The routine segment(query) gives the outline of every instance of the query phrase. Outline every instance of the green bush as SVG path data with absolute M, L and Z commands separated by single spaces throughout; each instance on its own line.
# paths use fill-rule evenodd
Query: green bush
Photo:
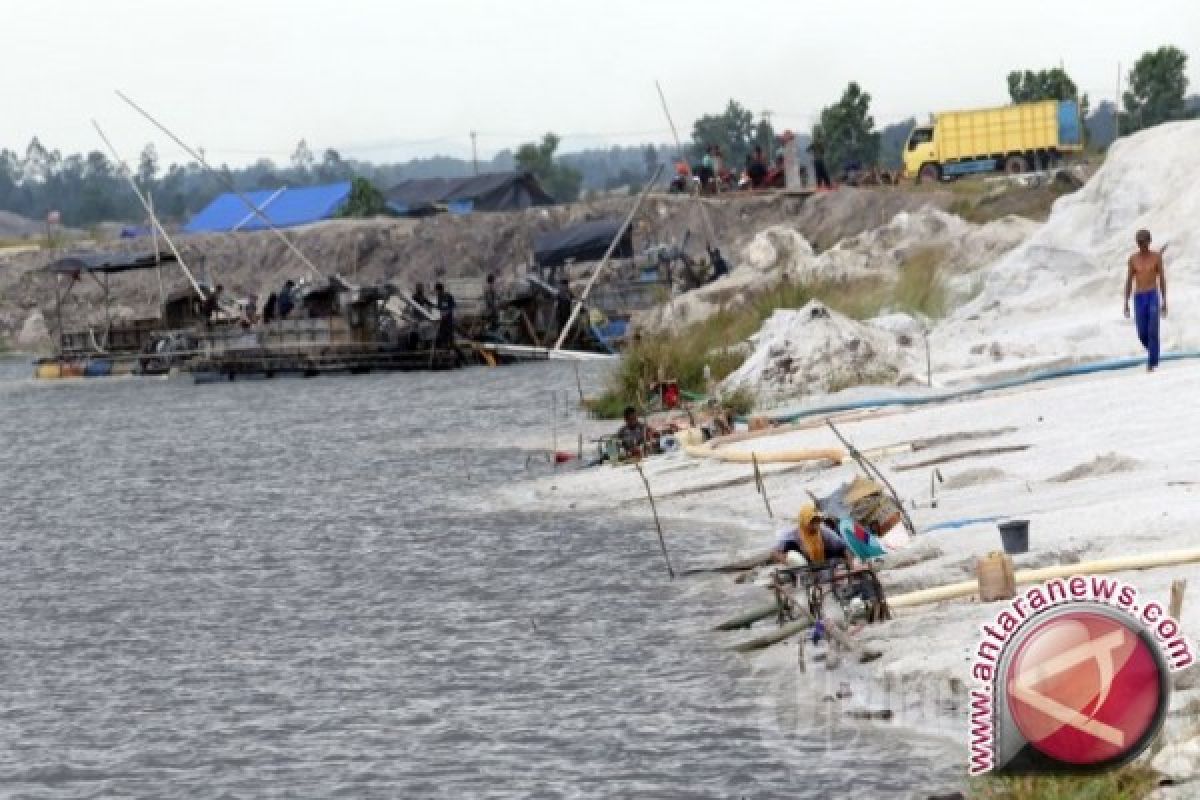
M 1140 800 L 1148 796 L 1157 786 L 1157 776 L 1152 770 L 1139 766 L 1128 766 L 1103 774 L 1080 776 L 1065 775 L 987 776 L 973 782 L 969 797 L 973 800 Z

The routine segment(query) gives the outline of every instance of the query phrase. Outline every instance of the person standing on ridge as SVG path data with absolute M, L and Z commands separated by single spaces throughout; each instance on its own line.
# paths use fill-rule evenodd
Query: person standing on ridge
M 807 149 L 812 157 L 817 188 L 831 189 L 832 186 L 828 170 L 824 158 L 824 146 L 822 141 L 818 138 L 814 138 Z
M 1160 354 L 1159 319 L 1168 315 L 1167 288 L 1162 256 L 1166 249 L 1166 245 L 1157 252 L 1150 249 L 1151 233 L 1143 228 L 1135 234 L 1138 251 L 1129 257 L 1127 276 L 1124 289 L 1124 314 L 1127 319 L 1130 315 L 1130 297 L 1132 292 L 1137 333 L 1142 345 L 1148 352 L 1147 371 L 1153 371 L 1158 367 Z

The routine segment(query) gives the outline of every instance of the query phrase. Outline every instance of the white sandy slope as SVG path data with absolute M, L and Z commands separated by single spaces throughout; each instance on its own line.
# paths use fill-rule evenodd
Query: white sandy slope
M 1200 120 L 1162 125 L 1114 142 L 1102 167 L 1083 188 L 1058 200 L 1047 222 L 1023 244 L 983 271 L 982 292 L 933 331 L 935 373 L 945 381 L 1043 364 L 1137 354 L 1141 351 L 1131 324 L 1122 317 L 1121 296 L 1128 257 L 1134 250 L 1134 233 L 1142 227 L 1150 230 L 1157 246 L 1170 242 L 1165 258 L 1171 314 L 1162 327 L 1164 349 L 1196 348 L 1200 343 L 1200 328 L 1189 320 L 1200 301 L 1200 227 Z
M 1019 568 L 1197 546 L 1200 535 L 1200 432 L 1189 399 L 1200 393 L 1200 362 L 1169 363 L 1152 376 L 1136 369 L 1053 382 L 953 403 L 875 415 L 838 426 L 861 448 L 868 449 L 941 434 L 1013 427 L 1015 432 L 989 439 L 885 458 L 879 462 L 901 494 L 921 506 L 912 512 L 919 528 L 950 519 L 998 515 L 1031 521 L 1031 552 L 1016 559 Z M 963 743 L 970 654 L 977 643 L 978 626 L 998 612 L 995 604 L 957 601 L 897 612 L 895 621 L 863 629 L 860 639 L 885 653 L 880 661 L 846 671 L 861 705 L 893 708 L 901 725 L 939 731 Z M 689 567 L 769 548 L 776 522 L 768 519 L 747 466 L 677 456 L 650 459 L 645 466 L 672 550 Z M 653 536 L 640 479 L 630 467 L 599 467 L 508 490 L 508 501 L 545 507 L 616 509 L 647 515 L 647 537 Z M 917 565 L 886 570 L 884 583 L 892 594 L 970 578 L 975 559 L 1001 546 L 994 523 L 920 535 L 911 550 Z M 772 465 L 765 468 L 767 490 L 777 518 L 791 518 L 811 490 L 821 495 L 850 478 L 854 469 Z M 1200 633 L 1200 564 L 1119 575 L 1165 605 L 1172 578 L 1186 578 L 1191 588 L 1184 607 L 1182 626 L 1196 644 Z M 1030 445 L 1027 451 L 946 462 L 936 510 L 929 507 L 931 469 L 895 471 L 896 465 L 970 449 L 1013 444 Z M 831 431 L 818 427 L 731 446 L 762 451 L 836 445 Z M 689 529 L 727 531 L 728 547 L 716 552 L 689 551 Z M 794 669 L 795 645 L 779 645 L 754 658 L 764 668 Z M 1200 691 L 1189 689 L 1175 693 L 1176 712 L 1193 702 L 1200 709 Z M 767 593 L 747 588 L 745 609 L 760 604 Z M 712 634 L 734 642 L 740 634 Z
M 972 276 L 1027 239 L 1038 227 L 1036 223 L 1021 217 L 1009 216 L 981 225 L 970 223 L 955 215 L 930 207 L 913 211 L 901 211 L 885 224 L 839 242 L 830 249 L 809 258 L 794 260 L 787 272 L 788 279 L 800 283 L 845 282 L 871 278 L 894 279 L 900 276 L 904 263 L 920 250 L 932 250 L 944 261 L 952 300 L 966 299 L 974 289 Z
M 920 249 L 934 249 L 945 262 L 945 271 L 952 301 L 964 300 L 976 292 L 975 274 L 1029 237 L 1037 227 L 1036 223 L 1013 215 L 980 226 L 931 206 L 912 211 L 901 211 L 883 225 L 837 242 L 834 246 L 818 255 L 798 231 L 786 225 L 775 225 L 758 232 L 736 255 L 736 266 L 728 276 L 703 287 L 678 295 L 658 308 L 635 315 L 634 326 L 645 332 L 676 330 L 689 323 L 705 319 L 724 309 L 734 309 L 784 280 L 801 284 L 848 282 L 872 278 L 890 281 L 899 278 L 903 263 Z

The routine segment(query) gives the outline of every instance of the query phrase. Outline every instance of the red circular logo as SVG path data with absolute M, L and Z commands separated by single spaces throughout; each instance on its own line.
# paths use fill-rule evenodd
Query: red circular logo
M 1148 734 L 1160 722 L 1167 678 L 1151 644 L 1134 627 L 1110 615 L 1084 609 L 1058 614 L 1036 626 L 1023 640 L 1012 658 L 1006 676 L 1006 692 L 1011 718 L 1026 741 L 1046 756 L 1065 763 L 1080 766 L 1094 766 L 1134 755 L 1148 743 Z

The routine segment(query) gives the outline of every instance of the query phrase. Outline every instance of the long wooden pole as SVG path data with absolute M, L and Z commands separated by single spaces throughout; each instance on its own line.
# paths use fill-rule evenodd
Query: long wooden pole
M 670 579 L 674 580 L 675 574 L 670 562 L 661 523 L 658 516 L 654 499 L 647 479 L 640 463 L 635 463 L 635 467 L 645 487 L 650 504 L 655 523 L 660 544 Z
M 663 169 L 661 163 L 650 180 L 639 194 L 635 203 L 628 213 L 610 244 L 600 263 L 591 275 L 580 296 L 573 305 L 572 311 L 555 344 L 554 349 L 561 350 L 574 325 L 576 319 L 595 282 L 607 265 L 612 255 L 648 194 L 653 187 Z
M 758 463 L 757 454 L 752 452 L 752 460 L 756 487 L 763 499 L 769 518 L 773 518 L 773 513 L 769 501 L 767 492 Z
M 165 289 L 163 280 L 161 256 L 158 238 L 158 229 L 152 222 L 151 227 L 160 299 L 160 315 L 164 312 L 166 302 Z M 151 193 L 147 190 L 146 194 L 150 217 L 154 217 L 153 204 L 153 198 Z
M 907 512 L 900 497 L 890 482 L 854 445 L 849 442 L 835 426 L 832 421 L 827 419 L 826 423 L 850 454 L 859 464 L 867 475 L 880 481 L 888 491 L 900 512 L 906 528 L 909 534 L 915 536 L 917 532 L 915 526 Z
M 171 238 L 164 229 L 146 198 L 134 180 L 126 162 L 119 155 L 112 143 L 94 119 L 92 124 L 109 150 L 118 166 L 119 171 L 123 173 L 142 206 L 150 216 L 151 222 L 154 227 L 164 238 L 196 293 L 203 301 L 206 296 Z
M 701 221 L 704 226 L 708 246 L 712 247 L 716 241 L 715 232 L 698 190 L 694 195 L 700 212 Z M 664 112 L 672 132 L 676 145 L 679 158 L 685 158 L 681 142 L 668 108 L 660 83 L 656 79 L 655 83 Z M 691 171 L 689 166 L 688 174 L 690 177 Z M 689 194 L 692 187 L 688 186 Z
M 230 192 L 239 198 L 254 214 L 260 218 L 275 235 L 310 271 L 316 280 L 323 281 L 324 277 L 310 259 L 280 230 L 274 224 L 256 204 L 234 186 L 231 180 L 210 166 L 201 154 L 189 146 L 120 90 L 115 90 L 118 97 L 171 139 L 215 177 Z

